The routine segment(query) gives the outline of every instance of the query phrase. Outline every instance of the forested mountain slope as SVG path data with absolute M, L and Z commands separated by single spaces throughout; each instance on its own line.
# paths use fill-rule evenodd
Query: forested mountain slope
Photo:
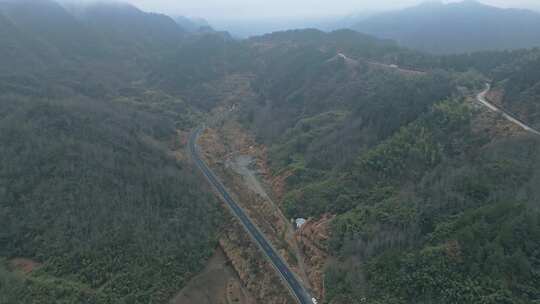
M 316 31 L 299 31 L 271 35 L 252 40 L 253 47 L 258 53 L 259 63 L 254 86 L 261 94 L 261 100 L 245 107 L 245 120 L 256 127 L 261 140 L 270 143 L 281 140 L 290 150 L 275 151 L 284 157 L 285 165 L 293 163 L 296 156 L 303 155 L 300 162 L 308 161 L 316 168 L 328 168 L 328 163 L 338 159 L 346 161 L 361 148 L 367 147 L 389 136 L 402 125 L 413 120 L 434 102 L 451 94 L 451 75 L 442 71 L 426 72 L 403 69 L 385 63 L 388 58 L 409 53 L 391 43 L 349 31 L 340 31 L 327 34 Z
M 189 130 L 197 119 L 196 112 L 178 96 L 171 96 L 142 82 L 153 63 L 159 63 L 161 54 L 157 48 L 178 46 L 184 34 L 172 20 L 136 11 L 125 19 L 115 18 L 115 25 L 95 16 L 102 32 L 50 0 L 1 2 L 0 7 L 1 36 L 0 57 L 0 161 L 0 303 L 166 303 L 191 277 L 202 269 L 215 248 L 221 213 L 215 200 L 203 187 L 203 183 L 187 162 L 176 158 L 174 150 L 179 149 L 178 130 Z M 145 19 L 143 34 L 155 32 L 159 41 L 151 40 L 139 48 L 137 36 L 112 30 L 138 23 Z M 12 272 L 17 260 L 28 260 L 34 269 L 31 273 Z M 120 13 L 111 8 L 107 12 L 113 16 Z
M 36 51 L 39 47 L 31 44 L 31 40 L 21 34 L 15 25 L 0 11 L 0 35 L 3 45 L 1 49 L 2 53 L 1 54 L 2 58 L 12 58 L 8 61 L 4 59 L 0 68 L 0 72 L 4 73 L 12 71 L 16 69 L 24 69 L 31 70 L 41 63 L 39 61 L 36 57 Z
M 156 55 L 171 52 L 179 46 L 186 33 L 172 18 L 164 15 L 143 12 L 137 8 L 128 4 L 120 3 L 96 3 L 80 7 L 75 7 L 73 10 L 79 20 L 80 20 L 92 31 L 100 35 L 107 45 L 110 45 L 116 54 L 126 57 L 136 56 L 140 58 L 139 64 L 144 64 L 143 58 L 149 54 Z
M 339 50 L 326 51 L 327 47 L 301 49 L 313 34 L 297 32 L 276 45 L 262 37 L 255 44 L 270 55 L 256 87 L 263 98 L 243 109 L 239 119 L 269 145 L 272 165 L 277 175 L 284 174 L 288 191 L 283 200 L 283 209 L 290 218 L 337 216 L 332 222 L 327 248 L 334 260 L 326 265 L 325 298 L 329 303 L 500 303 L 526 303 L 539 298 L 538 254 L 540 230 L 539 194 L 537 187 L 540 170 L 537 165 L 540 146 L 539 138 L 516 130 L 505 121 L 474 106 L 463 97 L 481 89 L 488 77 L 508 91 L 507 100 L 516 100 L 511 92 L 515 85 L 522 84 L 518 92 L 534 92 L 536 80 L 528 68 L 536 58 L 535 51 L 494 53 L 442 57 L 418 56 L 405 51 L 395 56 L 412 56 L 422 72 L 378 63 L 397 50 L 392 47 L 383 48 L 373 57 L 357 55 L 331 57 Z M 476 61 L 484 76 L 466 69 L 463 62 Z M 530 99 L 522 102 L 530 110 L 536 103 Z M 435 69 L 445 66 L 455 72 L 445 72 Z
M 36 40 L 46 45 L 59 56 L 70 58 L 88 58 L 99 53 L 100 50 L 95 43 L 97 38 L 94 34 L 90 32 L 60 5 L 52 0 L 25 0 L 15 1 L 9 0 L 0 3 L 0 8 L 6 17 L 10 19 L 17 27 L 20 31 L 22 35 L 26 35 L 30 39 Z
M 330 303 L 528 303 L 540 300 L 540 214 L 538 210 L 540 174 L 540 141 L 474 105 L 470 99 L 490 80 L 495 88 L 491 99 L 538 127 L 538 50 L 435 56 L 401 48 L 396 43 L 348 30 L 325 33 L 314 30 L 289 31 L 238 41 L 221 32 L 188 34 L 168 17 L 146 13 L 129 6 L 103 5 L 67 9 L 48 0 L 0 1 L 0 86 L 0 303 L 165 303 L 201 268 L 215 245 L 222 213 L 189 164 L 173 151 L 182 146 L 177 137 L 199 124 L 206 113 L 222 105 L 268 149 L 272 174 L 285 180 L 285 193 L 280 205 L 288 217 L 331 218 L 328 239 L 322 246 L 329 257 L 324 268 L 325 302 Z M 30 259 L 38 269 L 26 275 L 11 270 L 15 258 Z
M 540 128 L 540 76 L 539 72 L 540 64 L 540 50 L 536 49 L 526 53 L 521 56 L 517 56 L 496 70 L 494 76 L 496 91 L 501 96 L 493 96 L 492 101 L 501 103 L 500 105 L 536 129 Z
M 6 43 L 3 49 L 19 52 L 9 61 L 7 56 L 0 62 L 0 71 L 4 71 L 4 75 L 19 76 L 39 75 L 46 81 L 63 82 L 63 86 L 73 79 L 92 79 L 88 82 L 100 83 L 101 88 L 94 88 L 105 91 L 109 88 L 115 88 L 126 83 L 143 81 L 152 68 L 167 55 L 175 52 L 186 38 L 186 32 L 172 19 L 164 15 L 147 13 L 127 4 L 100 3 L 84 5 L 71 5 L 66 8 L 51 0 L 28 0 L 18 1 L 8 0 L 0 2 L 1 22 L 7 26 L 2 28 Z
M 516 49 L 536 46 L 540 46 L 540 14 L 532 11 L 513 9 L 503 9 L 482 4 L 473 0 L 466 0 L 462 2 L 445 4 L 431 1 L 404 10 L 379 14 L 363 20 L 351 28 L 356 30 L 383 38 L 396 40 L 403 46 L 439 54 L 458 53 L 486 50 Z
M 178 163 L 167 151 L 169 147 L 156 144 L 151 138 L 170 140 L 175 134 L 174 123 L 163 118 L 76 96 L 63 100 L 53 100 L 8 96 L 2 96 L 0 122 L 2 147 L 0 176 L 1 194 L 0 198 L 2 231 L 0 235 L 0 256 L 8 258 L 24 257 L 34 259 L 44 266 L 27 280 L 27 284 L 14 290 L 2 289 L 1 293 L 20 303 L 32 303 L 33 299 L 40 299 L 40 303 L 56 303 L 63 300 L 69 303 L 135 303 L 164 302 L 189 279 L 190 274 L 198 272 L 211 252 L 215 237 L 217 206 L 211 196 L 199 190 L 200 182 L 186 164 Z M 51 283 L 52 277 L 65 278 L 74 283 L 57 285 Z

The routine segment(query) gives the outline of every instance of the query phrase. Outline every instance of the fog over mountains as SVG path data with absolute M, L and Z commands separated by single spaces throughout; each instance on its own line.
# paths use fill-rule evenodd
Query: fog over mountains
M 403 9 L 382 12 L 370 11 L 345 17 L 307 18 L 241 19 L 219 20 L 214 22 L 215 28 L 227 30 L 233 35 L 240 38 L 294 28 L 315 28 L 328 31 L 344 28 L 349 28 L 381 38 L 394 40 L 403 46 L 427 52 L 443 54 L 488 50 L 501 50 L 525 48 L 540 46 L 540 13 L 531 10 L 512 8 L 503 8 L 484 4 L 478 1 L 469 0 L 461 2 L 444 3 L 439 1 L 431 1 Z
M 143 13 L 137 7 L 126 3 L 136 3 L 145 7 L 153 7 L 162 14 L 150 14 L 157 18 L 171 16 L 165 23 L 175 22 L 186 32 L 215 29 L 227 31 L 235 37 L 240 39 L 272 32 L 290 29 L 316 28 L 325 31 L 348 28 L 384 39 L 391 39 L 406 47 L 434 53 L 454 53 L 485 50 L 500 50 L 532 47 L 540 45 L 540 13 L 524 8 L 535 8 L 534 3 L 525 1 L 452 1 L 446 4 L 442 1 L 428 1 L 412 7 L 417 1 L 400 1 L 389 3 L 382 1 L 378 6 L 367 3 L 357 3 L 354 9 L 349 9 L 347 14 L 336 14 L 304 16 L 310 12 L 309 8 L 295 16 L 288 16 L 294 8 L 281 7 L 282 17 L 258 17 L 257 13 L 247 14 L 250 5 L 243 6 L 236 15 L 225 12 L 219 16 L 213 16 L 207 11 L 201 10 L 201 15 L 182 14 L 181 12 L 193 12 L 188 8 L 197 6 L 189 1 L 181 5 L 164 1 L 150 2 L 129 0 L 125 1 L 64 0 L 59 2 L 76 18 L 89 20 L 89 15 L 93 14 L 91 27 L 99 27 L 101 22 L 112 22 L 116 18 L 125 18 Z M 133 24 L 124 30 L 133 31 L 144 42 L 149 34 L 164 35 L 148 29 L 144 22 L 140 24 Z M 124 8 L 123 12 L 117 16 L 107 15 L 103 11 L 105 7 Z M 43 1 L 33 1 L 23 0 L 18 2 L 36 6 Z M 209 3 L 202 2 L 197 7 L 209 6 Z M 16 2 L 11 0 L 2 0 L 3 3 Z M 232 1 L 231 7 L 240 4 Z M 261 4 L 262 11 L 267 4 Z M 501 8 L 510 6 L 519 8 Z M 103 33 L 110 36 L 115 33 Z M 115 24 L 121 24 L 116 19 Z M 346 2 L 345 7 L 351 6 Z M 214 4 L 218 7 L 223 4 Z M 280 14 L 277 10 L 274 15 Z M 207 20 L 202 18 L 210 16 Z
M 378 1 L 364 0 L 337 0 L 333 1 L 309 0 L 297 0 L 293 1 L 279 0 L 270 1 L 258 0 L 184 0 L 180 2 L 175 0 L 124 0 L 144 10 L 170 14 L 200 17 L 214 21 L 218 19 L 252 19 L 278 19 L 303 18 L 312 19 L 316 17 L 343 16 L 370 11 L 384 11 L 401 9 L 417 5 L 424 2 L 435 1 L 447 3 L 455 3 L 461 0 L 382 0 Z M 485 4 L 505 8 L 511 7 L 529 9 L 540 10 L 540 3 L 535 0 L 480 0 Z M 94 1 L 96 0 L 61 0 L 80 3 Z
M 480 95 L 534 129 L 540 130 L 540 48 L 443 55 L 431 53 L 466 52 L 485 48 L 500 49 L 533 46 L 537 44 L 538 15 L 530 11 L 492 7 L 472 1 L 450 4 L 430 3 L 395 12 L 330 19 L 320 25 L 299 17 L 278 25 L 283 31 L 239 40 L 211 22 L 184 17 L 182 12 L 154 10 L 121 3 L 61 4 L 53 0 L 0 0 L 0 304 L 166 304 L 209 304 L 202 301 L 174 301 L 179 292 L 195 283 L 204 298 L 218 288 L 217 302 L 281 304 L 295 303 L 271 266 L 237 221 L 220 203 L 194 166 L 188 138 L 205 128 L 199 144 L 201 154 L 256 224 L 321 304 L 461 304 L 540 303 L 540 138 L 478 103 Z M 236 155 L 255 159 L 248 169 L 254 171 L 268 196 L 259 194 L 229 163 L 238 163 Z M 215 280 L 215 264 L 227 266 L 238 288 L 230 288 L 231 279 Z M 236 301 L 229 291 L 239 288 L 254 301 Z M 306 218 L 305 227 L 289 231 L 289 219 Z M 218 0 L 216 8 L 228 3 L 232 10 L 245 0 Z M 308 21 L 321 29 L 289 29 Z M 312 3 L 313 8 L 345 2 L 327 0 Z M 239 25 L 240 30 L 254 30 L 256 21 Z M 213 263 L 213 253 L 222 253 L 224 262 Z M 175 7 L 196 3 L 175 0 Z M 356 30 L 321 31 L 353 26 Z
M 353 29 L 383 38 L 392 39 L 404 46 L 435 53 L 455 53 L 472 51 L 514 49 L 540 46 L 540 14 L 535 12 L 521 9 L 503 9 L 482 4 L 476 1 L 470 0 L 458 3 L 445 4 L 438 2 L 431 2 L 403 10 L 375 15 L 352 26 Z

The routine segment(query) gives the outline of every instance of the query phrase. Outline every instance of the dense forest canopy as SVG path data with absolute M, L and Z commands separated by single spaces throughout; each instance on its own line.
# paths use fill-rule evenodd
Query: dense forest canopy
M 238 119 L 270 146 L 270 156 L 275 174 L 286 173 L 287 192 L 283 202 L 283 209 L 289 217 L 321 217 L 329 214 L 338 216 L 332 221 L 331 237 L 327 245 L 334 259 L 327 267 L 325 276 L 326 302 L 331 303 L 526 303 L 539 298 L 538 254 L 540 229 L 538 202 L 540 140 L 533 134 L 496 132 L 503 120 L 487 118 L 484 110 L 473 106 L 466 96 L 474 96 L 490 80 L 503 95 L 502 106 L 532 125 L 536 125 L 538 100 L 536 66 L 539 53 L 537 49 L 502 52 L 488 52 L 460 55 L 432 56 L 401 49 L 390 43 L 372 40 L 352 32 L 342 31 L 326 34 L 315 31 L 291 31 L 252 39 L 263 63 L 254 81 L 254 87 L 261 95 L 259 100 L 244 105 Z
M 146 13 L 127 5 L 62 6 L 50 0 L 0 1 L 0 292 L 1 303 L 165 303 L 203 267 L 217 243 L 223 212 L 189 162 L 175 154 L 184 147 L 177 134 L 187 133 L 232 94 L 239 110 L 232 116 L 269 148 L 270 166 L 275 176 L 287 172 L 286 192 L 280 206 L 288 217 L 318 218 L 329 214 L 334 216 L 325 248 L 331 257 L 325 269 L 326 303 L 531 303 L 540 299 L 540 189 L 540 141 L 537 137 L 508 126 L 504 120 L 474 105 L 470 99 L 490 81 L 498 97 L 498 105 L 532 126 L 540 128 L 540 50 L 493 51 L 443 56 L 426 54 L 347 29 L 326 33 L 316 30 L 292 30 L 241 40 L 207 28 L 199 31 L 181 26 L 185 19 Z M 42 267 L 26 276 L 12 271 L 9 263 L 16 258 L 30 259 Z M 248 89 L 235 83 L 246 80 Z
M 177 148 L 177 130 L 187 130 L 197 122 L 198 112 L 178 96 L 173 96 L 142 82 L 167 51 L 171 53 L 182 43 L 185 32 L 168 17 L 144 13 L 132 7 L 95 7 L 73 14 L 51 0 L 2 2 L 0 9 L 2 43 L 0 47 L 0 131 L 0 303 L 142 303 L 165 303 L 195 274 L 202 269 L 215 248 L 221 213 L 216 201 L 204 187 L 204 183 L 186 161 L 177 160 L 172 150 Z M 28 277 L 10 273 L 5 268 L 13 258 L 31 259 L 42 266 Z

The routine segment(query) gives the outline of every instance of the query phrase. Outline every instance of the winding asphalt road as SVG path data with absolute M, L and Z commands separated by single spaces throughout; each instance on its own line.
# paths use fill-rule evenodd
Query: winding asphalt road
M 205 128 L 199 128 L 191 134 L 189 142 L 189 147 L 192 158 L 197 166 L 213 187 L 219 194 L 226 203 L 233 213 L 240 221 L 246 230 L 259 247 L 264 253 L 296 299 L 299 304 L 313 304 L 312 297 L 296 277 L 263 234 L 248 217 L 241 207 L 237 204 L 217 177 L 203 160 L 200 156 L 197 141 L 204 129 Z
M 491 85 L 486 83 L 486 89 L 477 95 L 477 100 L 482 104 L 494 112 L 500 113 L 504 118 L 515 124 L 519 126 L 526 131 L 533 134 L 540 136 L 540 131 L 537 130 L 527 125 L 521 121 L 505 111 L 490 103 L 486 98 L 487 93 L 491 90 Z

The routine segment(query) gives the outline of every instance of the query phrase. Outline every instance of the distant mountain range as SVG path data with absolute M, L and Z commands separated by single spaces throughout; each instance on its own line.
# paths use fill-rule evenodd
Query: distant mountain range
M 499 50 L 525 48 L 540 46 L 540 14 L 532 11 L 520 9 L 504 9 L 486 5 L 476 1 L 468 0 L 458 3 L 444 4 L 440 2 L 429 2 L 413 7 L 398 11 L 382 13 L 358 22 L 351 27 L 358 31 L 384 38 L 396 40 L 401 45 L 419 50 L 442 54 L 457 53 L 486 50 Z
M 76 64 L 91 63 L 97 58 L 107 58 L 112 61 L 129 60 L 138 64 L 147 63 L 149 57 L 155 58 L 169 52 L 174 52 L 188 36 L 200 31 L 212 31 L 205 22 L 181 17 L 174 19 L 166 15 L 144 12 L 134 6 L 124 3 L 102 3 L 83 4 L 70 2 L 61 4 L 52 0 L 0 0 L 0 38 L 4 47 L 0 49 L 0 55 L 13 60 L 3 61 L 0 65 L 0 71 L 33 71 L 51 66 L 58 66 L 62 61 Z

